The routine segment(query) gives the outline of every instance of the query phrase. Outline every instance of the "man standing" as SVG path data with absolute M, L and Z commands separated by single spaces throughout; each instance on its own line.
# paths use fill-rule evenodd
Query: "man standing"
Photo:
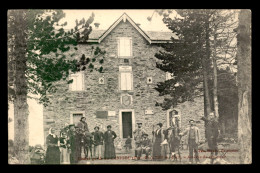
M 135 143 L 135 159 L 136 157 L 138 161 L 139 160 L 141 155 L 141 153 L 137 151 L 140 150 L 141 146 L 142 138 L 143 134 L 145 134 L 145 132 L 142 128 L 142 123 L 137 123 L 138 127 L 137 129 L 133 131 Z
M 76 127 L 78 128 L 78 132 L 80 139 L 79 148 L 80 156 L 81 158 L 81 153 L 83 148 L 83 150 L 86 158 L 86 152 L 85 148 L 86 142 L 84 139 L 85 139 L 86 132 L 89 132 L 88 126 L 86 122 L 86 118 L 85 117 L 81 117 L 80 121 L 78 122 Z
M 94 139 L 93 137 L 94 141 L 93 139 L 94 145 L 94 155 L 98 157 L 98 159 L 101 159 L 102 150 L 103 140 L 103 133 L 99 131 L 99 127 L 97 126 L 94 128 L 95 132 L 93 132 L 93 135 Z
M 212 165 L 214 160 L 213 156 L 215 151 L 215 155 L 217 158 L 218 152 L 217 143 L 217 139 L 219 135 L 219 128 L 217 118 L 215 117 L 213 112 L 211 112 L 208 117 L 209 118 L 204 117 L 200 118 L 205 122 L 207 130 L 206 133 L 208 144 L 209 149 L 211 153 L 210 160 L 211 158 L 211 163 Z
M 81 117 L 80 121 L 78 122 L 77 127 L 79 128 L 80 132 L 81 133 L 85 133 L 83 132 L 88 131 L 89 133 L 88 124 L 86 122 L 86 118 L 85 117 Z
M 195 160 L 197 164 L 199 161 L 198 151 L 198 147 L 200 139 L 200 135 L 198 127 L 197 127 L 194 125 L 195 121 L 193 120 L 191 120 L 189 121 L 190 127 L 186 129 L 183 133 L 180 133 L 181 136 L 182 134 L 182 136 L 187 134 L 188 139 L 189 155 L 189 162 L 192 163 L 193 163 L 193 150 L 195 154 Z
M 70 124 L 72 125 L 69 125 L 69 130 L 68 135 L 69 139 L 68 143 L 68 147 L 70 151 L 70 163 L 73 164 L 77 163 L 78 161 L 77 142 L 78 144 L 77 137 L 77 136 L 74 124 Z

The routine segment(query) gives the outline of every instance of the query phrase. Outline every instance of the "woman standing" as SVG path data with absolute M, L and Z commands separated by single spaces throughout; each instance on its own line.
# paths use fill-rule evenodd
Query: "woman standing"
M 114 140 L 117 136 L 115 132 L 111 130 L 111 125 L 109 125 L 107 126 L 107 130 L 104 134 L 105 149 L 104 156 L 105 159 L 115 159 L 116 157 L 114 144 Z
M 157 129 L 154 131 L 152 131 L 153 136 L 154 134 L 155 140 L 153 144 L 153 160 L 160 160 L 164 159 L 163 157 L 165 156 L 162 151 L 164 150 L 161 145 L 161 143 L 162 143 L 164 139 L 164 135 L 162 127 L 162 123 L 158 123 L 157 125 Z
M 70 155 L 68 147 L 69 147 L 69 142 L 66 132 L 62 132 L 61 134 L 60 143 L 60 148 L 61 154 L 60 158 L 61 164 L 70 164 Z
M 52 128 L 49 129 L 49 134 L 46 138 L 47 149 L 46 154 L 46 158 L 45 163 L 48 164 L 60 164 L 60 151 L 58 146 L 59 140 L 57 136 L 55 134 L 55 130 Z

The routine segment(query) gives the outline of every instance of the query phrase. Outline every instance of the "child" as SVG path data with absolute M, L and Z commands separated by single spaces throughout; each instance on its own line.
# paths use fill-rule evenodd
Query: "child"
M 60 148 L 61 154 L 60 158 L 61 160 L 61 164 L 70 164 L 70 155 L 69 151 L 68 138 L 66 133 L 64 132 L 61 133 L 60 142 Z
M 128 151 L 131 149 L 132 149 L 131 142 L 132 142 L 129 134 L 128 137 L 125 142 L 125 147 L 127 152 Z

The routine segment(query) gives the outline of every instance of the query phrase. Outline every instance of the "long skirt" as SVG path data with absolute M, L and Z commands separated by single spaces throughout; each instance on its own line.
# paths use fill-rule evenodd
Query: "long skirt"
M 60 155 L 61 162 L 60 160 L 61 164 L 70 164 L 70 154 L 68 149 L 66 148 L 60 148 L 61 150 L 61 157 Z
M 165 145 L 161 146 L 161 140 L 156 140 L 153 145 L 153 154 L 152 156 L 153 160 L 162 160 L 166 159 L 167 153 L 166 154 L 167 150 L 167 145 Z
M 114 143 L 105 143 L 105 147 L 104 158 L 107 159 L 115 159 L 116 157 Z
M 59 147 L 55 146 L 48 146 L 46 153 L 46 158 L 45 163 L 48 164 L 60 164 L 60 152 Z

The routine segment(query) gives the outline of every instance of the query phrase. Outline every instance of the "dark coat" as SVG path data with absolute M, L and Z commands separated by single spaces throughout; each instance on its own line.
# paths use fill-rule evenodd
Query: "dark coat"
M 54 145 L 58 145 L 58 140 L 59 140 L 57 136 L 55 137 L 53 137 L 53 136 L 49 134 L 46 138 L 47 149 L 46 154 L 46 158 L 45 163 L 48 164 L 60 164 L 60 151 L 58 146 L 52 146 Z
M 114 144 L 114 140 L 117 136 L 115 132 L 113 131 L 106 131 L 104 134 L 104 139 L 105 147 L 104 158 L 107 159 L 115 159 L 116 157 Z

